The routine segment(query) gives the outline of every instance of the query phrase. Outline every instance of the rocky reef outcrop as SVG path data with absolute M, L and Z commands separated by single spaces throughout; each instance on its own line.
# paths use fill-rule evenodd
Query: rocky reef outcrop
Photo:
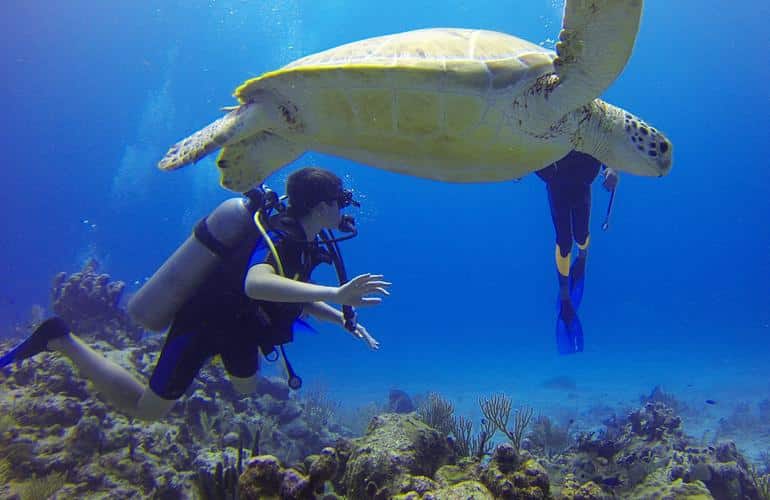
M 662 402 L 651 403 L 621 419 L 610 419 L 602 432 L 585 434 L 578 437 L 576 445 L 548 465 L 551 478 L 563 485 L 555 491 L 561 497 L 570 499 L 617 498 L 680 498 L 688 495 L 723 500 L 738 498 L 762 500 L 763 496 L 758 486 L 759 481 L 750 465 L 738 452 L 734 443 L 728 441 L 711 446 L 697 446 L 684 434 L 680 417 Z
M 145 422 L 132 420 L 101 401 L 90 383 L 80 378 L 69 360 L 52 353 L 42 353 L 17 365 L 0 369 L 0 485 L 0 498 L 48 498 L 58 490 L 57 498 L 155 498 L 172 499 L 203 498 L 236 498 L 238 478 L 250 457 L 270 453 L 286 463 L 302 463 L 305 456 L 325 453 L 324 448 L 337 442 L 347 432 L 335 422 L 318 423 L 308 416 L 319 412 L 305 396 L 290 392 L 283 379 L 263 378 L 256 394 L 246 398 L 232 389 L 220 362 L 211 364 L 203 370 L 188 393 L 162 422 Z M 140 345 L 120 350 L 108 349 L 103 352 L 142 379 L 148 375 L 162 339 L 150 336 Z M 40 485 L 47 485 L 49 493 L 35 497 L 29 491 Z M 9 349 L 10 343 L 0 341 L 0 352 Z M 106 347 L 107 342 L 96 342 L 98 351 Z M 315 473 L 322 465 L 318 463 L 310 469 Z
M 63 272 L 56 274 L 53 280 L 51 292 L 51 303 L 53 312 L 62 318 L 81 336 L 108 340 L 112 344 L 119 347 L 130 346 L 140 339 L 144 330 L 133 321 L 120 305 L 125 287 L 124 281 L 113 281 L 109 274 L 99 272 L 99 262 L 93 258 L 89 258 L 80 271 L 70 274 Z
M 285 467 L 272 456 L 254 457 L 240 478 L 240 490 L 245 498 L 304 498 L 407 499 L 502 498 L 543 499 L 550 498 L 548 476 L 544 467 L 528 453 L 519 454 L 507 443 L 499 445 L 487 462 L 459 458 L 455 454 L 450 442 L 438 431 L 429 427 L 413 414 L 382 414 L 372 420 L 365 436 L 350 440 L 342 440 L 318 456 L 307 457 L 304 467 Z M 285 496 L 288 490 L 303 492 L 298 496 Z M 315 471 L 326 471 L 322 475 Z

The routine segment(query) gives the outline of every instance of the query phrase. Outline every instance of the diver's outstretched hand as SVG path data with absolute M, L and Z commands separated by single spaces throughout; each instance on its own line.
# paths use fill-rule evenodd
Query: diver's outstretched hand
M 356 337 L 366 342 L 370 349 L 374 350 L 378 350 L 380 346 L 379 342 L 375 338 L 370 335 L 365 327 L 359 323 L 356 327 L 354 334 Z
M 347 283 L 338 287 L 335 296 L 335 302 L 340 304 L 360 307 L 365 306 L 369 306 L 378 304 L 382 301 L 381 297 L 371 295 L 378 295 L 385 296 L 389 295 L 387 288 L 392 284 L 383 280 L 383 275 L 375 275 L 367 273 L 358 276 L 354 278 Z

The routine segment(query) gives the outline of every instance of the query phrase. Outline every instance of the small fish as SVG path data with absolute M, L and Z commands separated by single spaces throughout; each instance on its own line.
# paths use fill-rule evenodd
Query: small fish
M 711 399 L 707 399 L 706 401 L 705 399 L 705 403 L 711 405 L 715 405 L 717 404 L 715 400 Z

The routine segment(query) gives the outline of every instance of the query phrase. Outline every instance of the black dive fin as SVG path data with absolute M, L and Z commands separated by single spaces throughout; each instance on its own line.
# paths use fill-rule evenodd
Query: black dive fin
M 52 339 L 63 336 L 68 334 L 70 330 L 68 326 L 61 318 L 55 316 L 42 322 L 31 335 L 20 344 L 0 358 L 0 368 L 4 367 L 13 362 L 17 362 L 30 357 L 47 350 L 47 342 Z

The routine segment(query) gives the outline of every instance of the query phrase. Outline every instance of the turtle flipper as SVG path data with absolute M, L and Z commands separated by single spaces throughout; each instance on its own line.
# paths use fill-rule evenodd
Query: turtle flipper
M 227 140 L 227 132 L 232 126 L 234 116 L 238 110 L 231 112 L 188 137 L 173 145 L 158 164 L 158 168 L 162 170 L 174 170 L 196 162 L 221 147 Z
M 243 140 L 248 137 L 255 135 L 273 125 L 276 113 L 267 111 L 273 109 L 260 102 L 250 102 L 237 107 L 219 119 L 172 146 L 157 166 L 162 170 L 174 170 L 196 162 L 218 149 L 231 143 Z
M 266 179 L 270 174 L 294 160 L 304 151 L 298 145 L 270 132 L 264 132 L 257 135 L 238 142 L 229 144 L 223 148 L 217 160 L 217 165 L 220 171 L 220 183 L 226 189 L 238 192 L 245 192 Z
M 559 35 L 560 40 L 556 45 L 557 57 L 554 62 L 559 81 L 549 98 L 559 103 L 558 110 L 574 109 L 587 103 L 602 94 L 619 75 L 628 61 L 638 32 L 643 4 L 643 0 L 567 0 L 565 5 L 562 30 Z

